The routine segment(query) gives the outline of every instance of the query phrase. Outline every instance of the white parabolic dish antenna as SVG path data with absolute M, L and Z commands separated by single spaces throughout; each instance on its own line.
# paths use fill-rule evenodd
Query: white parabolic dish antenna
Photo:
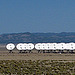
M 7 44 L 6 47 L 8 50 L 13 50 L 15 47 L 15 45 L 11 43 L 9 44 Z
M 20 44 L 17 44 L 16 48 L 19 50 L 23 50 L 23 43 L 18 43 Z
M 28 50 L 32 50 L 34 48 L 34 44 L 30 43 L 28 45 L 27 43 L 27 48 Z
M 40 50 L 41 48 L 41 43 L 37 43 L 36 45 L 35 43 L 35 49 Z
M 26 50 L 27 48 L 27 44 L 25 42 L 23 45 L 23 50 Z

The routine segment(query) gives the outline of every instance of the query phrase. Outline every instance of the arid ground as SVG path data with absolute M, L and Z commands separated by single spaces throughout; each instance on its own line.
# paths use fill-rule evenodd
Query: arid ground
M 9 52 L 5 47 L 1 45 L 0 48 L 0 75 L 75 75 L 75 52 L 73 53 L 60 53 L 62 54 L 58 53 L 38 53 L 38 51 L 36 50 L 32 50 L 30 54 L 29 52 L 23 53 L 25 52 L 19 53 L 20 52 L 16 49 L 15 49 L 11 52 L 13 53 L 9 53 Z
M 18 53 L 20 52 L 16 49 L 13 50 L 13 53 L 9 53 L 9 51 L 5 48 L 6 47 L 1 45 L 0 48 L 0 60 L 75 60 L 75 53 L 71 54 L 72 53 L 61 53 L 63 54 L 55 53 L 38 53 L 37 50 L 33 50 L 32 53 Z

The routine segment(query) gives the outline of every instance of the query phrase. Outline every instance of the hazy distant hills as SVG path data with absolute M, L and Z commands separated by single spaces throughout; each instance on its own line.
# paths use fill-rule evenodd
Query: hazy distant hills
M 55 33 L 32 33 L 27 32 L 23 33 L 19 33 L 5 34 L 1 34 L 0 37 L 0 44 L 14 43 L 24 43 L 22 42 L 27 43 L 48 43 L 53 42 L 51 43 L 55 42 L 59 43 L 60 42 L 66 42 L 64 43 L 71 42 L 75 42 L 75 32 L 69 32 Z

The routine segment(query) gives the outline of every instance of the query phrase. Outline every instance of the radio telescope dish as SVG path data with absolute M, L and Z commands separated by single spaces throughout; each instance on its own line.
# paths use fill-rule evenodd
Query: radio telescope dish
M 28 44 L 27 45 L 27 49 L 30 50 L 34 49 L 34 44 L 30 43 Z
M 25 42 L 23 45 L 23 49 L 22 47 L 23 50 L 27 50 L 27 44 Z
M 35 49 L 40 50 L 41 48 L 41 43 L 37 43 L 36 45 L 35 43 Z
M 67 43 L 66 45 L 66 49 L 73 50 L 75 49 L 74 45 L 75 45 L 74 43 Z
M 15 47 L 15 45 L 11 43 L 9 44 L 7 44 L 6 47 L 8 50 L 13 50 Z
M 49 50 L 51 49 L 51 43 L 47 43 L 46 49 Z
M 47 43 L 46 45 L 46 43 L 42 43 L 41 46 L 41 50 L 45 50 L 46 48 Z
M 19 50 L 23 50 L 23 43 L 18 43 L 20 44 L 17 44 L 16 48 Z
M 66 44 L 64 43 L 58 43 L 57 47 L 58 45 L 57 49 L 63 50 L 66 49 Z

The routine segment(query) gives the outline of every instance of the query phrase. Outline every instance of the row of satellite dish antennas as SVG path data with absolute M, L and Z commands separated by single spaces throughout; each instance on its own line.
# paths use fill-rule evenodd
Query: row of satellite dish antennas
M 15 49 L 15 47 L 20 51 L 26 51 L 26 50 L 30 51 L 34 49 L 39 50 L 37 51 L 42 50 L 59 50 L 63 51 L 64 50 L 68 50 L 72 51 L 75 50 L 75 43 L 35 43 L 37 44 L 29 43 L 20 43 L 15 46 L 13 43 L 10 43 L 6 45 L 6 47 L 9 51 L 13 51 L 11 50 Z

